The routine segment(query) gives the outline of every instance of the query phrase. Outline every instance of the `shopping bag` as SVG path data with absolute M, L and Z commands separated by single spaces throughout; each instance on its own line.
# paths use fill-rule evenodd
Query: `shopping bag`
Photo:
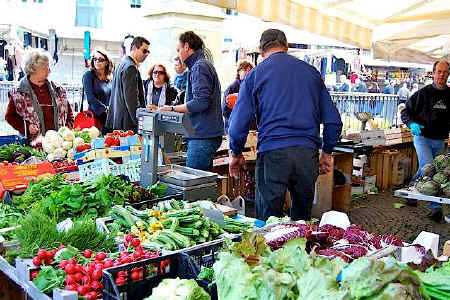
M 99 129 L 101 129 L 100 121 L 99 120 L 95 118 L 95 116 L 93 112 L 89 110 L 85 111 L 82 111 L 78 113 L 74 120 L 74 128 L 78 128 L 81 129 L 86 128 L 90 128 L 94 126 L 98 128 Z

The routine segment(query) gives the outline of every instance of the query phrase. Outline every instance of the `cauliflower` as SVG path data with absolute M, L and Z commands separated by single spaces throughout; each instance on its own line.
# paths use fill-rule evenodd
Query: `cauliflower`
M 72 142 L 70 141 L 64 141 L 62 144 L 62 148 L 67 151 L 68 150 L 72 148 Z
M 100 136 L 100 132 L 97 127 L 94 126 L 92 127 L 87 130 L 89 135 L 91 139 L 94 139 Z
M 67 153 L 64 149 L 60 148 L 57 148 L 53 153 L 54 157 L 57 158 L 65 158 Z
M 74 158 L 74 149 L 69 149 L 67 152 L 67 157 L 69 160 L 73 160 Z
M 75 137 L 74 133 L 70 129 L 66 127 L 61 127 L 58 132 L 62 138 L 66 141 L 73 141 L 73 140 Z
M 54 152 L 53 151 L 57 148 L 50 142 L 50 141 L 44 138 L 42 141 L 42 147 L 45 152 L 49 154 Z
M 46 158 L 48 161 L 53 162 L 51 161 L 55 160 L 55 158 L 53 154 L 54 153 L 49 153 Z
M 58 132 L 54 130 L 48 130 L 45 135 L 45 138 L 49 138 L 57 136 L 59 136 Z
M 84 143 L 84 142 L 83 138 L 79 137 L 76 137 L 73 141 L 73 146 L 75 147 L 79 145 L 80 144 Z
M 46 136 L 44 140 L 44 141 L 48 142 L 53 145 L 54 149 L 62 147 L 62 144 L 64 141 L 62 137 L 58 135 L 54 136 L 53 135 L 48 137 Z

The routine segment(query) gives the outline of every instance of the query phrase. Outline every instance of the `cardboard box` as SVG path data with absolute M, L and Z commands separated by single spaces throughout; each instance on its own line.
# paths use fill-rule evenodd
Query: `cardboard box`
M 443 255 L 449 257 L 450 257 L 450 240 L 449 240 L 445 242 L 444 246 Z

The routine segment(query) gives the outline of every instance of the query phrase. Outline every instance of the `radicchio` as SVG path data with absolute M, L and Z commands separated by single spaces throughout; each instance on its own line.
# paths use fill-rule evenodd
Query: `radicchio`
M 402 247 L 403 243 L 400 238 L 394 235 L 378 235 L 373 237 L 370 241 L 370 242 L 376 249 L 380 249 L 390 245 Z
M 343 235 L 343 239 L 347 240 L 350 244 L 356 244 L 365 245 L 369 244 L 369 240 L 371 239 L 371 235 L 367 232 L 362 230 L 359 226 L 354 225 L 350 225 L 345 231 Z
M 335 258 L 338 257 L 342 258 L 342 259 L 348 263 L 352 262 L 352 258 L 347 254 L 341 251 L 336 250 L 332 249 L 326 249 L 324 250 L 319 250 L 316 252 L 318 255 L 326 257 L 330 259 L 330 260 Z
M 300 229 L 295 227 L 293 227 L 285 226 L 285 228 L 281 228 L 275 231 L 270 232 L 265 235 L 266 243 L 273 250 L 281 248 L 284 244 L 290 240 L 295 238 L 302 237 L 302 233 Z

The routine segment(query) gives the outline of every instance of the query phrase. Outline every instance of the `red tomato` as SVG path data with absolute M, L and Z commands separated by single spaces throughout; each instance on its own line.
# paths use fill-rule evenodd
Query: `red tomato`
M 131 275 L 131 279 L 134 281 L 141 279 L 140 278 L 139 272 L 132 272 Z
M 112 134 L 116 136 L 120 135 L 120 132 L 122 131 L 118 130 L 113 130 Z
M 130 130 L 125 133 L 129 136 L 133 136 L 134 134 L 134 132 Z

